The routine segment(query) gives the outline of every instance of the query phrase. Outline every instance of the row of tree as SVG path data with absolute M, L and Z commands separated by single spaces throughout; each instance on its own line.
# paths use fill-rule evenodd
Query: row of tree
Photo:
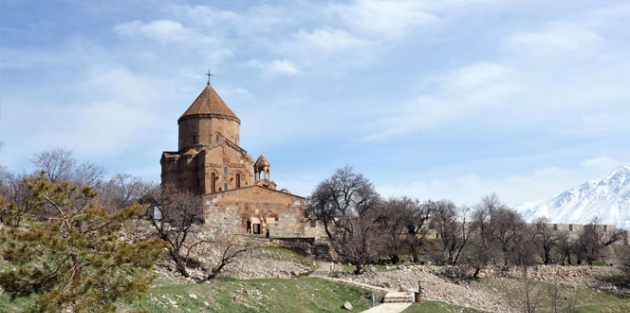
M 355 266 L 355 272 L 360 273 L 366 264 L 378 262 L 387 257 L 392 263 L 397 263 L 403 255 L 409 255 L 414 262 L 429 260 L 438 264 L 458 265 L 464 264 L 474 268 L 474 277 L 483 268 L 492 264 L 508 267 L 514 265 L 587 263 L 591 265 L 602 258 L 607 247 L 622 238 L 622 230 L 604 231 L 596 217 L 574 237 L 567 232 L 555 230 L 546 218 L 540 218 L 530 224 L 526 223 L 520 214 L 499 201 L 496 195 L 486 196 L 474 207 L 458 207 L 449 200 L 429 201 L 422 202 L 406 197 L 383 199 L 376 191 L 368 179 L 347 166 L 338 170 L 329 178 L 320 183 L 307 200 L 311 217 L 321 222 L 332 248 L 339 257 Z

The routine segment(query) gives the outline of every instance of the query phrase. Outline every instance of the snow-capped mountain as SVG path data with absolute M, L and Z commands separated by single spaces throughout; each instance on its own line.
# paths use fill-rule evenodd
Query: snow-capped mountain
M 523 203 L 516 207 L 526 220 L 531 221 L 534 217 L 547 216 L 553 223 L 574 224 L 587 224 L 595 216 L 599 216 L 601 224 L 613 224 L 626 229 L 630 229 L 630 166 L 618 166 L 604 176 L 563 192 L 547 200 L 540 200 Z

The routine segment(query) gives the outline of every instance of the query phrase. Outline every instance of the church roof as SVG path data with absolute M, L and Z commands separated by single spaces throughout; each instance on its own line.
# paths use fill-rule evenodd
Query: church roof
M 201 93 L 182 115 L 178 121 L 188 117 L 212 117 L 228 119 L 238 122 L 240 125 L 240 120 L 238 117 L 226 104 L 212 87 L 209 83 Z
M 262 166 L 270 166 L 270 164 L 265 157 L 261 154 L 259 158 L 257 160 L 254 165 L 255 167 Z

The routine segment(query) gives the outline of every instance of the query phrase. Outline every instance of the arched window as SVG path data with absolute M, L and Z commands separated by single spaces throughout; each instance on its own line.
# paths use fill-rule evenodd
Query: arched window
M 210 181 L 211 189 L 211 193 L 215 193 L 216 191 L 216 186 L 215 182 L 216 178 L 216 175 L 213 171 L 211 174 L 211 183 Z
M 218 143 L 220 141 L 221 137 L 221 135 L 217 133 L 215 137 L 215 141 Z
M 224 191 L 227 191 L 228 189 L 228 183 L 224 183 Z
M 228 173 L 228 167 L 226 167 L 228 166 L 224 167 L 224 175 L 227 175 Z
M 195 134 L 193 134 L 192 137 L 192 143 L 194 144 L 198 144 L 198 136 Z
M 235 188 L 239 188 L 241 187 L 241 183 L 240 182 L 241 178 L 240 173 L 237 173 L 235 176 L 236 181 L 235 186 Z

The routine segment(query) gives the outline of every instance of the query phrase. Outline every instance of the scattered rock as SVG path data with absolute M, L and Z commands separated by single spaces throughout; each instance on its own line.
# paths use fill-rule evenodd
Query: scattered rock
M 352 304 L 351 303 L 347 301 L 347 303 L 346 301 L 342 307 L 343 308 L 347 310 L 352 310 L 353 308 Z

